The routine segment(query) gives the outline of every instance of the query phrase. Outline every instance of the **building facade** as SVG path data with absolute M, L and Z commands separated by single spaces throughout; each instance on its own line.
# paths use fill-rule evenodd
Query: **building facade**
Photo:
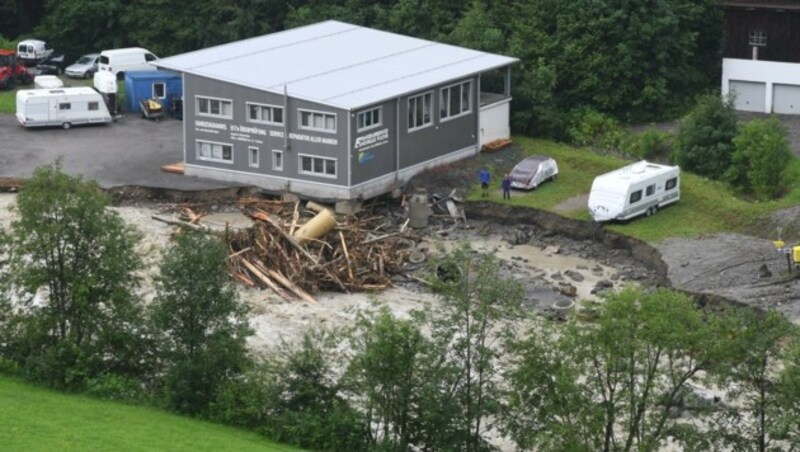
M 510 66 L 516 59 L 426 41 L 329 20 L 321 23 L 160 60 L 158 66 L 183 73 L 184 91 L 184 157 L 186 174 L 256 185 L 277 192 L 286 191 L 322 200 L 346 200 L 365 199 L 395 190 L 424 169 L 461 159 L 479 152 L 482 143 L 509 136 Z M 491 73 L 494 86 L 499 78 L 504 88 L 498 93 L 481 93 L 481 82 L 484 73 Z
M 763 113 L 800 114 L 800 17 L 800 2 L 793 0 L 728 0 L 721 3 L 725 16 L 725 40 L 722 73 L 722 93 L 733 95 L 735 109 Z

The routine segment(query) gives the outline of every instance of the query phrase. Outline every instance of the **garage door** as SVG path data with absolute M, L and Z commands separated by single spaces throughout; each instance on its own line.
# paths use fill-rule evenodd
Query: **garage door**
M 775 84 L 773 87 L 773 112 L 780 114 L 800 114 L 800 85 L 795 85 Z
M 735 94 L 735 109 L 743 111 L 761 112 L 765 112 L 766 85 L 765 83 L 731 80 L 729 84 L 730 92 Z

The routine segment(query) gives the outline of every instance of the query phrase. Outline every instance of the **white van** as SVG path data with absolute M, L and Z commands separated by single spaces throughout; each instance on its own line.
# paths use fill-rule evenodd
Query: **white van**
M 680 167 L 663 165 L 648 162 L 644 160 L 596 177 L 593 182 L 588 202 L 588 208 L 594 220 L 598 222 L 616 220 L 626 220 L 642 214 L 650 215 L 655 214 L 660 207 L 677 202 L 680 198 Z
M 68 129 L 73 125 L 93 123 L 110 123 L 112 119 L 100 93 L 89 87 L 75 87 L 71 88 L 21 90 L 16 93 L 16 116 L 21 125 L 25 127 L 58 126 Z
M 146 49 L 140 48 L 123 48 L 121 49 L 105 50 L 101 52 L 98 65 L 98 71 L 107 71 L 112 73 L 119 79 L 123 79 L 126 72 L 131 71 L 139 71 L 156 70 L 157 68 L 151 64 L 159 58 Z
M 32 39 L 28 39 L 19 42 L 17 46 L 17 59 L 24 64 L 29 65 L 35 64 L 47 58 L 53 53 L 53 49 L 46 43 L 44 41 Z

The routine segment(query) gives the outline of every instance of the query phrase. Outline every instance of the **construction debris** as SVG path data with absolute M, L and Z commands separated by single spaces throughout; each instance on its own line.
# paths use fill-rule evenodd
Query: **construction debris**
M 364 212 L 350 216 L 337 216 L 328 208 L 311 202 L 304 208 L 297 202 L 246 199 L 238 202 L 245 214 L 255 221 L 251 228 L 229 232 L 226 236 L 230 246 L 229 267 L 232 277 L 248 286 L 269 289 L 286 300 L 300 299 L 309 302 L 315 302 L 313 295 L 323 290 L 350 292 L 382 290 L 392 286 L 392 275 L 404 275 L 409 270 L 404 267 L 420 238 L 398 221 L 387 221 L 386 215 L 377 215 Z M 188 224 L 194 216 L 184 212 Z

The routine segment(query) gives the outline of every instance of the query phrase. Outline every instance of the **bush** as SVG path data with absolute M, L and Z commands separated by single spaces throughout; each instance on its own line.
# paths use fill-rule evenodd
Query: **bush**
M 98 377 L 89 379 L 86 386 L 86 392 L 88 395 L 104 399 L 128 401 L 134 401 L 140 399 L 143 394 L 142 388 L 140 382 L 136 379 L 120 375 L 110 374 L 106 374 Z
M 702 97 L 693 111 L 680 122 L 674 152 L 675 162 L 685 170 L 714 179 L 721 179 L 730 166 L 733 150 L 733 140 L 737 132 L 737 119 L 731 99 L 724 100 L 718 95 L 713 94 Z
M 787 184 L 786 169 L 792 155 L 790 150 L 786 131 L 782 124 L 775 117 L 767 120 L 754 120 L 743 125 L 740 132 L 733 140 L 735 147 L 731 165 L 724 177 L 739 191 L 755 195 L 758 199 L 765 200 L 778 197 L 785 191 Z
M 643 159 L 657 161 L 671 161 L 673 149 L 673 135 L 668 132 L 664 132 L 654 129 L 649 129 L 642 133 L 629 135 L 623 144 L 623 149 L 625 153 L 638 159 Z
M 623 140 L 623 132 L 618 122 L 609 116 L 591 109 L 583 109 L 573 113 L 567 133 L 571 143 L 578 146 L 589 146 L 596 150 L 618 150 Z

